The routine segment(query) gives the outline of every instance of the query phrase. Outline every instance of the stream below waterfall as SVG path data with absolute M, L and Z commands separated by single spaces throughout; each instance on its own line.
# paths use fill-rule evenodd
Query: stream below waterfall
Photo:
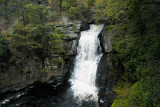
M 18 106 L 27 107 L 99 107 L 98 104 L 98 89 L 96 86 L 96 75 L 98 64 L 99 61 L 102 55 L 101 51 L 100 42 L 98 36 L 102 30 L 103 29 L 103 25 L 97 25 L 91 24 L 89 30 L 83 31 L 81 32 L 81 36 L 79 40 L 77 51 L 77 55 L 75 61 L 73 72 L 70 79 L 69 80 L 66 85 L 61 85 L 60 83 L 56 84 L 55 83 L 47 84 L 36 84 L 27 88 L 14 93 L 14 92 L 5 95 L 1 95 L 0 98 L 0 104 L 5 107 L 14 107 Z

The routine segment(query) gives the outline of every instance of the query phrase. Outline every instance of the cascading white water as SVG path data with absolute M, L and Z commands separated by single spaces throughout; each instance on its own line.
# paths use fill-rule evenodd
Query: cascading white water
M 78 99 L 79 100 L 97 100 L 97 91 L 98 91 L 95 85 L 96 75 L 96 74 L 98 63 L 102 55 L 101 51 L 100 44 L 98 37 L 99 34 L 102 30 L 104 25 L 100 24 L 102 25 L 90 25 L 90 29 L 86 31 L 82 31 L 81 34 L 81 36 L 79 42 L 78 51 L 78 55 L 76 56 L 75 67 L 74 66 L 74 71 L 70 80 L 71 84 L 71 89 L 73 92 L 74 97 Z

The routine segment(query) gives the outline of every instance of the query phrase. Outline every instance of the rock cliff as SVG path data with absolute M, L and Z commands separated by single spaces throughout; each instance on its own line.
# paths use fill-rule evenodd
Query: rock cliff
M 1 71 L 0 76 L 0 93 L 3 93 L 9 91 L 18 90 L 23 88 L 36 82 L 55 82 L 59 83 L 64 81 L 68 78 L 73 67 L 74 59 L 74 57 L 77 53 L 77 48 L 78 42 L 81 26 L 81 22 L 79 21 L 69 21 L 66 17 L 62 17 L 61 23 L 57 24 L 56 27 L 57 28 L 61 29 L 66 36 L 65 35 L 64 40 L 66 47 L 65 52 L 66 50 L 66 57 L 64 58 L 59 57 L 55 55 L 54 57 L 58 57 L 58 58 L 61 63 L 62 64 L 54 63 L 53 63 L 52 59 L 48 58 L 46 58 L 43 60 L 33 55 L 29 60 L 25 59 L 21 59 L 23 60 L 22 65 L 19 65 L 22 72 L 19 72 L 17 68 L 13 65 L 9 65 L 4 69 Z
M 105 26 L 100 36 L 100 40 L 103 52 L 103 56 L 102 56 L 100 61 L 98 65 L 97 72 L 97 77 L 96 82 L 97 86 L 99 89 L 99 101 L 100 107 L 110 107 L 112 104 L 114 100 L 114 96 L 115 96 L 113 89 L 113 86 L 115 86 L 120 78 L 120 76 L 123 70 L 123 65 L 122 67 L 121 62 L 116 52 L 113 51 L 113 45 L 111 37 L 111 35 L 106 31 Z

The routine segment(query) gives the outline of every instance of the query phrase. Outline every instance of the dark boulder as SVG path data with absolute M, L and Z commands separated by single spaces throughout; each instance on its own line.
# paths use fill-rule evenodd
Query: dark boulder
M 100 106 L 101 107 L 110 107 L 113 102 L 114 98 L 113 86 L 117 84 L 117 82 L 120 78 L 121 72 L 122 74 L 123 67 L 121 65 L 119 58 L 118 59 L 117 54 L 113 53 L 106 53 L 108 54 L 104 54 L 101 59 L 98 65 L 97 72 L 97 77 L 96 82 L 98 89 L 99 87 L 99 92 L 98 97 L 99 95 L 99 101 L 98 99 Z

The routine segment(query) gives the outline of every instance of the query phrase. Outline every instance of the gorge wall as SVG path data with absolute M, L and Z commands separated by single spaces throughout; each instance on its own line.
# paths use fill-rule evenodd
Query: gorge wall
M 113 90 L 113 87 L 117 85 L 117 83 L 120 78 L 121 72 L 122 74 L 123 66 L 122 67 L 121 62 L 116 52 L 114 52 L 113 47 L 113 43 L 111 37 L 111 35 L 106 31 L 105 26 L 100 36 L 101 45 L 103 49 L 103 56 L 102 56 L 100 61 L 98 65 L 97 72 L 97 78 L 96 80 L 97 86 L 99 89 L 99 99 L 100 107 L 110 107 L 112 104 L 114 100 L 115 95 L 116 96 Z
M 0 93 L 3 93 L 9 91 L 18 90 L 28 86 L 31 85 L 36 82 L 49 83 L 55 82 L 56 83 L 64 83 L 68 81 L 73 70 L 75 58 L 76 54 L 77 56 L 77 51 L 78 41 L 80 37 L 80 32 L 88 29 L 89 24 L 85 23 L 83 23 L 80 21 L 69 21 L 67 17 L 63 16 L 61 22 L 56 25 L 56 28 L 60 29 L 64 34 L 66 34 L 63 40 L 65 42 L 66 50 L 65 48 L 66 53 L 66 57 L 64 58 L 54 55 L 52 56 L 57 57 L 58 57 L 61 63 L 62 64 L 54 63 L 53 63 L 52 59 L 48 58 L 46 58 L 42 60 L 35 56 L 32 56 L 30 60 L 23 59 L 24 61 L 22 65 L 21 65 L 23 69 L 21 70 L 24 72 L 18 72 L 14 65 L 9 66 L 9 69 L 6 69 L 6 72 L 4 72 L 0 73 Z M 103 55 L 98 65 L 97 72 L 97 77 L 96 82 L 97 86 L 99 89 L 99 95 L 98 93 L 99 98 L 98 100 L 100 107 L 110 107 L 113 102 L 114 98 L 115 95 L 113 90 L 113 86 L 117 84 L 117 82 L 119 79 L 122 72 L 123 68 L 119 59 L 117 55 L 114 51 L 112 47 L 113 45 L 110 34 L 107 33 L 105 27 L 99 36 L 103 52 Z
M 60 29 L 65 35 L 64 40 L 63 39 L 66 48 L 65 51 L 66 51 L 66 55 L 65 58 L 60 57 L 55 54 L 54 53 L 53 58 L 58 58 L 58 59 L 60 63 L 61 64 L 53 62 L 51 58 L 47 57 L 43 60 L 39 58 L 35 55 L 31 56 L 31 58 L 27 59 L 23 58 L 22 60 L 23 60 L 22 64 L 20 65 L 22 69 L 20 73 L 18 70 L 20 68 L 17 68 L 13 65 L 8 65 L 4 67 L 3 68 L 3 64 L 0 66 L 4 69 L 1 69 L 0 78 L 0 93 L 3 93 L 9 91 L 18 90 L 23 88 L 36 82 L 49 82 L 47 83 L 53 82 L 62 83 L 62 81 L 65 81 L 66 77 L 68 77 L 70 72 L 73 67 L 74 58 L 77 53 L 76 53 L 80 31 L 81 26 L 81 22 L 79 21 L 67 21 L 69 20 L 65 17 L 62 17 L 62 18 L 61 22 L 56 25 L 56 28 Z

